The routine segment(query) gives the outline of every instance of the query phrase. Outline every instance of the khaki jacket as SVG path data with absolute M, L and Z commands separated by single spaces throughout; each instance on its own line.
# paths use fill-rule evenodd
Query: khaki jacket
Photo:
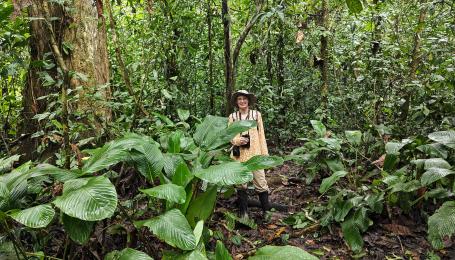
M 234 157 L 231 152 L 231 158 L 238 161 L 243 162 L 247 161 L 252 157 L 256 155 L 268 155 L 268 151 L 263 124 L 261 113 L 255 110 L 249 110 L 248 115 L 242 115 L 238 112 L 232 113 L 229 117 L 229 124 L 235 121 L 242 120 L 257 120 L 257 127 L 251 128 L 250 130 L 243 133 L 242 134 L 250 134 L 250 148 L 240 148 L 240 157 Z M 237 135 L 230 141 L 234 145 L 240 146 L 240 141 L 241 133 Z

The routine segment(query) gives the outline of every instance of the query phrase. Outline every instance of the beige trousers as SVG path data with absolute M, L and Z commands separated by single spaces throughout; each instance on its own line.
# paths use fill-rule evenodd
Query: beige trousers
M 253 184 L 255 188 L 256 191 L 260 193 L 265 191 L 269 192 L 269 188 L 265 177 L 265 173 L 264 170 L 258 170 L 253 172 Z M 247 183 L 245 183 L 239 188 L 246 189 L 247 189 Z

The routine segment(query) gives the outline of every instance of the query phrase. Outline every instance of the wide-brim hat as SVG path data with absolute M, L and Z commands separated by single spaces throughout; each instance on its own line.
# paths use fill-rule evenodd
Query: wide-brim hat
M 232 94 L 231 102 L 233 106 L 237 107 L 237 97 L 240 96 L 245 96 L 248 98 L 249 102 L 249 106 L 250 106 L 256 103 L 256 96 L 252 93 L 251 93 L 246 90 L 239 90 Z

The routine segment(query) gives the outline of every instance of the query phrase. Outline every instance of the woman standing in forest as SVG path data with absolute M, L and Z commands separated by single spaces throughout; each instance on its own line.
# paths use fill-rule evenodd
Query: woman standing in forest
M 235 121 L 242 120 L 255 120 L 257 123 L 257 127 L 253 128 L 234 137 L 231 142 L 233 146 L 231 157 L 235 160 L 242 162 L 244 162 L 256 155 L 268 155 L 268 150 L 265 137 L 262 119 L 260 112 L 250 109 L 250 106 L 254 105 L 256 98 L 253 94 L 245 90 L 239 90 L 232 95 L 232 99 L 231 101 L 238 110 L 229 115 L 229 124 Z M 255 189 L 258 193 L 261 206 L 264 212 L 270 209 L 270 205 L 268 196 L 269 190 L 265 176 L 264 170 L 258 170 L 253 172 L 253 182 Z M 244 218 L 248 218 L 248 203 L 247 184 L 237 187 L 238 204 L 240 217 Z

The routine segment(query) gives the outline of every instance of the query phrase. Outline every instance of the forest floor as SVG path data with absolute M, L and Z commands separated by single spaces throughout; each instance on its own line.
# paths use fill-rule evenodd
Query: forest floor
M 355 258 L 370 259 L 427 259 L 427 253 L 432 251 L 431 246 L 427 241 L 426 224 L 424 220 L 412 214 L 407 215 L 392 208 L 393 222 L 385 214 L 372 218 L 374 224 L 363 234 L 364 244 L 364 251 L 355 257 L 343 240 L 341 229 L 339 225 L 332 225 L 330 229 L 320 227 L 316 222 L 301 229 L 294 229 L 283 222 L 286 217 L 305 210 L 312 204 L 317 204 L 325 199 L 324 196 L 320 197 L 318 190 L 321 180 L 317 178 L 308 186 L 298 177 L 303 168 L 288 162 L 266 174 L 271 191 L 270 196 L 271 201 L 289 206 L 288 212 L 272 212 L 270 219 L 262 221 L 262 213 L 260 208 L 249 207 L 249 214 L 258 224 L 256 229 L 252 229 L 245 226 L 236 227 L 233 231 L 229 233 L 224 214 L 225 211 L 236 212 L 235 195 L 227 199 L 220 198 L 211 223 L 212 230 L 218 230 L 224 234 L 226 246 L 236 259 L 245 259 L 258 248 L 265 245 L 291 245 L 299 247 L 323 259 L 351 259 Z M 448 245 L 449 250 L 443 250 L 436 253 L 443 259 L 455 259 L 455 246 Z M 250 189 L 249 194 L 251 199 L 258 199 L 254 191 Z M 241 243 L 237 242 L 234 236 L 241 237 Z M 453 240 L 447 242 L 452 244 Z

